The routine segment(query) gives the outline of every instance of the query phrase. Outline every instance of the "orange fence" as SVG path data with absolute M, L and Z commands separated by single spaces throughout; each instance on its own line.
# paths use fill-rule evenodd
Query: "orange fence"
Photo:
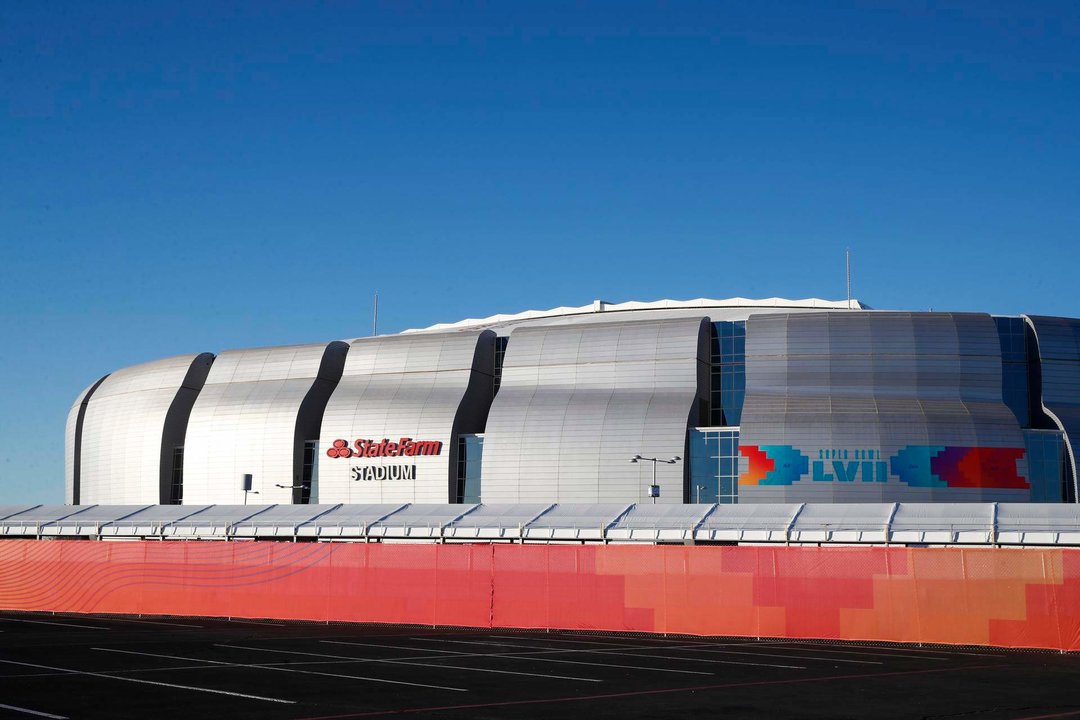
M 1080 650 L 1080 549 L 747 547 L 370 544 L 331 544 L 267 542 L 124 542 L 0 540 L 0 609 L 219 616 L 495 627 L 590 629 L 719 635 L 931 642 Z

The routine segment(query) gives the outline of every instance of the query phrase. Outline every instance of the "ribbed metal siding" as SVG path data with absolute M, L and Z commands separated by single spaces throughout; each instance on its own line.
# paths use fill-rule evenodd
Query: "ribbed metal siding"
M 1073 481 L 1072 494 L 1074 500 L 1080 497 L 1077 487 L 1077 461 L 1076 454 L 1080 449 L 1080 320 L 1059 317 L 1037 316 L 1024 316 L 1036 336 L 1040 361 L 1041 389 L 1041 407 L 1064 434 Z
M 491 400 L 494 332 L 488 331 L 431 333 L 356 339 L 351 344 L 342 377 L 324 412 L 318 455 L 317 501 L 321 503 L 452 503 L 456 494 L 457 434 L 481 432 Z M 398 441 L 404 438 L 442 442 L 441 454 L 433 456 L 371 458 L 349 457 L 329 457 L 326 452 L 337 438 L 352 446 L 357 439 Z M 416 480 L 353 481 L 352 467 L 416 465 Z
M 241 480 L 244 473 L 253 474 L 253 489 L 259 493 L 248 500 L 253 503 L 292 503 L 299 468 L 302 462 L 302 437 L 297 448 L 297 431 L 313 419 L 301 417 L 301 409 L 310 392 L 338 380 L 347 346 L 342 342 L 226 351 L 219 355 L 191 412 L 184 447 L 184 504 L 244 503 Z M 313 437 L 321 418 L 322 407 L 319 403 L 309 430 Z
M 829 313 L 751 316 L 747 324 L 747 385 L 741 425 L 740 447 L 744 455 L 753 447 L 791 448 L 788 458 L 781 457 L 787 450 L 771 451 L 776 468 L 786 464 L 794 482 L 773 485 L 740 483 L 739 502 L 1026 501 L 1029 492 L 1023 489 L 911 486 L 894 476 L 892 457 L 905 448 L 997 448 L 1021 449 L 1025 446 L 1017 420 L 1002 400 L 1000 347 L 994 323 L 988 315 L 941 313 Z M 840 481 L 832 462 L 858 463 L 855 480 Z M 888 481 L 877 482 L 877 462 L 886 463 Z M 823 461 L 821 478 L 814 480 L 813 462 Z M 1025 476 L 1026 462 L 1020 459 L 1015 470 Z M 871 461 L 869 479 L 861 463 Z M 748 459 L 742 459 L 743 476 L 747 477 Z
M 545 327 L 518 327 L 512 332 L 503 368 L 501 388 L 492 407 L 485 432 L 481 495 L 484 502 L 647 502 L 652 473 L 651 463 L 630 464 L 628 459 L 637 454 L 665 458 L 677 455 L 686 458 L 687 424 L 697 424 L 708 388 L 708 329 L 705 318 Z M 663 503 L 680 503 L 684 497 L 684 460 L 676 465 L 661 464 L 656 470 Z
M 132 504 L 161 502 L 163 442 L 180 440 L 183 431 L 169 433 L 166 420 L 171 407 L 185 388 L 185 381 L 195 386 L 187 390 L 197 392 L 212 360 L 211 354 L 190 355 L 171 357 L 118 370 L 107 377 L 89 398 L 84 416 L 81 439 L 80 504 Z

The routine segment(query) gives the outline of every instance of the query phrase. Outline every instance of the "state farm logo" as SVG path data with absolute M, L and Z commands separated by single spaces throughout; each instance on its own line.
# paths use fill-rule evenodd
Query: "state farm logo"
M 327 456 L 333 458 L 345 458 L 358 457 L 371 458 L 396 457 L 436 456 L 441 454 L 442 442 L 438 441 L 415 440 L 404 436 L 394 443 L 387 438 L 377 441 L 362 438 L 355 440 L 352 447 L 345 439 L 337 439 L 333 441 L 332 446 L 326 452 Z

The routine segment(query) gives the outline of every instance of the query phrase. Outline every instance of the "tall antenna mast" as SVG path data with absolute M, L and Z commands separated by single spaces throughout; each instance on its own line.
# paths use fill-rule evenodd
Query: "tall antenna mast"
M 374 296 L 373 324 L 372 336 L 377 336 L 378 316 L 378 293 L 376 289 Z
M 851 253 L 850 248 L 846 248 L 846 271 L 847 293 L 847 309 L 852 309 L 851 271 Z

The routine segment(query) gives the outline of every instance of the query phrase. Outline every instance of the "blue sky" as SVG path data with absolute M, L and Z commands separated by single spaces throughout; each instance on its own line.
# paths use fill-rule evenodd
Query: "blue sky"
M 370 332 L 371 293 L 380 292 L 380 330 L 387 332 L 489 314 L 608 300 L 747 296 L 844 297 L 843 248 L 854 252 L 855 295 L 874 307 L 1080 315 L 1080 6 L 1073 2 L 503 3 L 0 2 L 0 503 L 63 501 L 63 430 L 68 407 L 83 386 L 119 367 L 173 354 L 352 337 Z

